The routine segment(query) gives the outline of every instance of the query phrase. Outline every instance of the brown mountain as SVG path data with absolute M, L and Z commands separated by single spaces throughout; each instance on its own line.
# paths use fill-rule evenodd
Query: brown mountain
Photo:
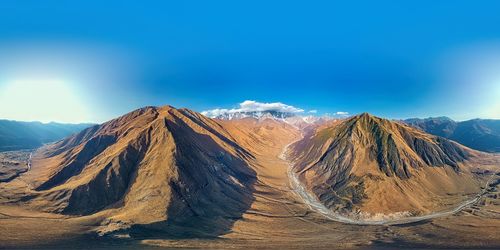
M 147 229 L 164 230 L 177 235 L 202 233 L 219 235 L 221 230 L 227 230 L 227 225 L 247 209 L 253 198 L 251 194 L 252 184 L 255 180 L 255 172 L 247 166 L 254 156 L 238 145 L 225 129 L 213 120 L 186 109 L 177 109 L 167 106 L 162 108 L 148 107 L 137 110 L 121 117 L 98 126 L 94 126 L 64 140 L 40 150 L 33 160 L 33 170 L 29 172 L 33 179 L 32 184 L 36 191 L 29 202 L 47 211 L 75 215 L 86 215 L 106 211 L 109 224 L 118 223 L 141 225 L 136 227 L 143 231 Z
M 323 205 L 336 212 L 366 219 L 379 219 L 424 214 L 452 206 L 462 199 L 466 199 L 468 194 L 477 193 L 480 189 L 480 183 L 474 179 L 467 165 L 468 160 L 474 158 L 477 153 L 456 143 L 443 138 L 430 135 L 401 123 L 393 122 L 365 113 L 317 130 L 309 134 L 301 141 L 295 144 L 292 151 L 295 158 L 294 170 L 308 190 L 314 194 Z

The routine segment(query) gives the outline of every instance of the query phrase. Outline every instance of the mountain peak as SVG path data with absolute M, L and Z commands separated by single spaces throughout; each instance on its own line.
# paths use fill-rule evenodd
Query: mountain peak
M 360 114 L 357 116 L 362 117 L 373 117 L 373 115 L 371 115 L 371 114 L 367 112 L 364 112 Z
M 380 118 L 372 115 L 372 114 L 365 112 L 364 112 L 352 118 L 359 120 L 371 120 L 382 119 Z
M 459 186 L 463 179 L 462 170 L 460 163 L 468 159 L 469 154 L 467 149 L 451 141 L 426 134 L 403 124 L 374 116 L 367 113 L 363 113 L 332 126 L 321 129 L 294 148 L 297 157 L 294 169 L 301 179 L 326 207 L 341 212 L 352 212 L 355 207 L 371 213 L 389 213 L 400 212 L 399 208 L 409 209 L 414 207 L 416 213 L 423 212 L 427 209 L 420 204 L 427 204 L 430 197 L 426 190 L 439 190 L 441 182 L 434 182 L 424 176 L 441 175 L 444 181 Z M 425 186 L 421 194 L 421 200 L 413 204 L 391 205 L 390 202 L 382 206 L 378 200 L 389 198 L 384 196 L 384 190 L 393 190 L 394 199 L 398 202 L 403 202 L 413 196 L 413 190 L 421 189 Z M 316 149 L 323 149 L 319 154 Z
M 255 173 L 248 165 L 253 156 L 250 152 L 238 145 L 234 138 L 216 122 L 198 113 L 185 109 L 176 109 L 171 106 L 155 107 L 151 106 L 135 110 L 118 118 L 85 130 L 66 139 L 40 149 L 37 160 L 47 162 L 37 182 L 33 184 L 39 195 L 34 199 L 44 203 L 49 211 L 75 215 L 85 215 L 101 211 L 111 207 L 121 207 L 113 216 L 147 224 L 169 221 L 183 225 L 195 215 L 203 214 L 211 218 L 219 218 L 223 216 L 230 218 L 238 217 L 250 205 L 252 198 L 248 191 L 255 180 Z M 222 230 L 227 222 L 209 220 L 210 227 L 214 230 Z
M 391 122 L 389 120 L 377 117 L 370 114 L 366 112 L 360 114 L 347 119 L 345 123 L 345 124 L 349 126 L 350 127 L 346 127 L 349 131 L 355 129 L 355 128 L 360 129 L 369 133 L 372 133 L 369 131 L 377 131 L 379 130 L 374 130 L 377 126 L 380 130 L 384 130 L 384 131 L 388 129 L 383 125 L 387 125 L 390 127 Z

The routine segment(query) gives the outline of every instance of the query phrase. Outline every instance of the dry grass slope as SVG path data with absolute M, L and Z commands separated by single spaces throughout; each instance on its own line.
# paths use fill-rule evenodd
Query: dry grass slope
M 403 124 L 375 117 L 367 112 L 338 123 L 319 129 L 308 135 L 301 142 L 294 144 L 295 169 L 304 183 L 319 199 L 324 204 L 333 210 L 354 216 L 397 215 L 415 215 L 424 214 L 430 211 L 443 209 L 453 204 L 451 200 L 447 201 L 447 194 L 466 196 L 479 191 L 481 184 L 471 175 L 466 162 L 478 153 L 446 139 L 427 134 Z

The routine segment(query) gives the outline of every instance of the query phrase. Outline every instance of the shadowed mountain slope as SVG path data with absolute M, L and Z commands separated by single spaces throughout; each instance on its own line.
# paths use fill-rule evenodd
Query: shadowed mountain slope
M 475 152 L 449 140 L 427 134 L 403 124 L 379 118 L 364 113 L 362 114 L 315 131 L 293 146 L 291 155 L 295 160 L 294 172 L 298 173 L 302 182 L 326 207 L 342 213 L 367 217 L 366 219 L 387 215 L 392 217 L 421 214 L 450 205 L 442 197 L 452 193 L 465 195 L 479 190 L 479 186 L 463 163 L 469 158 L 474 156 Z
M 420 129 L 428 133 L 447 138 L 474 149 L 489 152 L 500 152 L 500 120 L 486 119 L 474 119 L 460 122 L 456 122 L 446 117 L 438 117 L 436 118 L 416 119 L 418 118 L 404 120 L 404 122 Z
M 231 136 L 216 122 L 197 113 L 184 109 L 177 109 L 167 106 L 162 108 L 148 107 L 134 111 L 121 117 L 98 126 L 92 127 L 57 143 L 43 148 L 36 153 L 33 162 L 33 170 L 28 174 L 33 178 L 34 196 L 29 202 L 34 205 L 49 211 L 75 215 L 86 215 L 102 212 L 109 213 L 110 219 L 104 227 L 115 227 L 118 221 L 124 227 L 133 224 L 134 234 L 142 234 L 150 230 L 157 232 L 164 231 L 179 237 L 188 235 L 211 236 L 220 234 L 227 230 L 232 221 L 240 216 L 248 208 L 252 201 L 252 185 L 255 180 L 255 172 L 247 166 L 253 157 L 250 153 L 236 144 Z
M 46 143 L 57 141 L 93 125 L 94 124 L 70 124 L 56 123 L 26 122 L 6 120 L 0 120 L 0 152 L 5 151 L 9 151 L 25 149 L 31 149 L 39 147 Z

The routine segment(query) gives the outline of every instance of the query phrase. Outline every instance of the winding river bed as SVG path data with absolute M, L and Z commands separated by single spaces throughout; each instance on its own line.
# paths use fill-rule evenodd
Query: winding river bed
M 293 192 L 302 199 L 303 202 L 308 205 L 310 209 L 321 214 L 327 218 L 336 221 L 344 223 L 362 225 L 395 225 L 412 223 L 425 220 L 451 215 L 457 213 L 466 208 L 476 203 L 486 192 L 489 181 L 487 182 L 484 190 L 473 198 L 465 201 L 461 203 L 457 206 L 451 209 L 447 210 L 419 216 L 409 216 L 390 219 L 359 219 L 337 213 L 328 208 L 321 203 L 314 194 L 310 193 L 301 183 L 297 175 L 293 170 L 293 164 L 286 157 L 289 146 L 298 141 L 298 140 L 285 146 L 280 156 L 280 158 L 288 163 L 288 168 L 287 172 L 290 186 Z

